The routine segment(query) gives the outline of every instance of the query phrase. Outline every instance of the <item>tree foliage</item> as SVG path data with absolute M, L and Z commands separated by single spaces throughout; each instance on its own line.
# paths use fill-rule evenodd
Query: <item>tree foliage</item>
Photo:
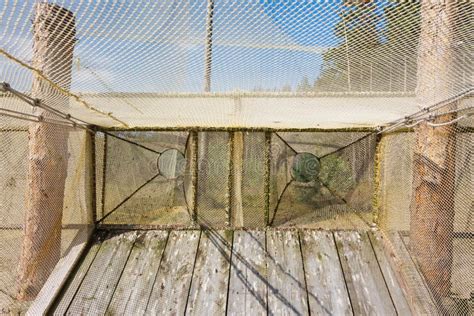
M 319 76 L 313 84 L 311 91 L 414 91 L 416 84 L 416 54 L 420 23 L 420 5 L 416 2 L 397 2 L 381 5 L 371 1 L 345 1 L 340 13 L 338 22 L 334 27 L 333 32 L 338 40 L 338 45 L 330 49 L 323 54 L 323 63 Z M 306 85 L 304 77 L 300 85 Z

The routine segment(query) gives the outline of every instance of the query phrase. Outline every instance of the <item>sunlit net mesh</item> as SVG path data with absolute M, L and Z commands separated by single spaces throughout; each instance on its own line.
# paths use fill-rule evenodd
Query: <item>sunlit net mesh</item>
M 342 2 L 305 1 L 296 3 L 290 2 L 258 1 L 247 2 L 216 0 L 211 10 L 204 1 L 188 0 L 177 3 L 173 1 L 145 2 L 141 1 L 99 2 L 57 1 L 75 14 L 76 41 L 65 37 L 60 47 L 74 46 L 71 89 L 65 92 L 71 97 L 69 111 L 92 123 L 109 126 L 197 126 L 314 126 L 315 121 L 333 125 L 356 123 L 376 126 L 412 112 L 417 105 L 411 96 L 415 89 L 417 76 L 416 60 L 420 31 L 421 7 L 418 2 L 364 1 L 346 5 Z M 20 91 L 29 92 L 36 67 L 32 63 L 33 56 L 31 22 L 35 9 L 33 1 L 4 1 L 1 5 L 1 78 Z M 427 103 L 431 104 L 456 95 L 472 87 L 472 3 L 460 3 L 460 13 L 446 18 L 459 25 L 452 34 L 439 34 L 440 41 L 448 44 L 454 56 L 447 80 L 448 91 L 439 91 Z M 312 100 L 294 100 L 302 105 L 289 111 L 287 100 L 280 97 L 294 94 L 318 96 Z M 63 82 L 58 81 L 59 86 L 49 86 L 53 98 L 51 106 L 62 107 L 53 100 L 65 93 Z M 334 113 L 349 112 L 359 106 L 349 122 L 341 115 L 334 119 Z M 52 18 L 59 25 L 70 27 L 73 22 L 61 16 Z M 202 99 L 205 89 L 222 98 Z M 308 106 L 321 109 L 319 117 L 308 113 Z M 374 102 L 352 97 L 360 94 L 373 97 Z M 16 107 L 14 100 L 9 100 L 2 107 Z M 211 57 L 206 56 L 208 44 L 212 44 Z M 55 57 L 64 54 L 63 49 L 55 49 Z M 209 23 L 206 19 L 211 11 L 213 16 Z M 272 111 L 266 111 L 269 103 L 273 104 Z M 58 73 L 57 77 L 66 78 L 65 74 Z M 342 97 L 336 103 L 334 96 Z M 210 38 L 209 25 L 213 26 Z M 249 96 L 260 96 L 255 100 Z
M 371 199 L 373 179 L 373 158 L 375 150 L 375 133 L 365 132 L 331 132 L 313 133 L 307 132 L 295 133 L 283 132 L 274 135 L 275 143 L 272 154 L 272 167 L 271 221 L 274 226 L 298 226 L 333 229 L 340 228 L 367 228 L 371 221 Z
M 187 224 L 190 220 L 189 212 L 185 199 L 184 179 L 185 175 L 186 159 L 184 155 L 188 133 L 184 132 L 120 132 L 106 134 L 107 141 L 106 158 L 101 171 L 104 180 L 103 207 L 97 214 L 99 219 L 104 217 L 103 223 L 124 224 Z
M 0 122 L 0 187 L 2 192 L 0 202 L 0 229 L 1 239 L 0 248 L 2 255 L 0 262 L 0 303 L 1 313 L 9 314 L 24 311 L 26 304 L 31 298 L 28 293 L 34 291 L 20 281 L 20 258 L 24 247 L 23 238 L 25 231 L 25 224 L 32 223 L 35 219 L 26 217 L 29 195 L 28 166 L 33 157 L 29 155 L 28 142 L 28 124 L 20 120 L 1 117 Z M 73 246 L 86 241 L 87 237 L 88 225 L 92 224 L 92 191 L 93 175 L 89 167 L 91 162 L 90 149 L 91 143 L 87 140 L 86 131 L 59 126 L 54 130 L 67 136 L 67 170 L 65 174 L 64 195 L 59 226 L 61 238 L 56 240 L 54 231 L 47 232 L 46 237 L 49 242 L 41 243 L 42 247 L 30 260 L 36 264 L 46 261 L 50 262 L 48 267 L 51 272 L 57 262 L 48 261 L 48 257 L 55 252 L 59 255 L 58 259 L 66 255 Z M 39 229 L 48 229 L 52 227 L 51 222 L 57 219 L 56 214 L 61 211 L 56 208 L 52 208 L 41 214 Z M 55 179 L 45 178 L 46 185 L 53 185 Z M 44 282 L 49 275 L 37 277 Z M 27 300 L 17 300 L 21 296 L 27 296 Z
M 473 121 L 471 117 L 454 124 L 430 128 L 436 133 L 446 133 L 447 137 L 437 142 L 429 138 L 417 138 L 416 126 L 414 131 L 399 131 L 383 135 L 379 144 L 381 156 L 379 186 L 378 222 L 391 247 L 395 247 L 400 266 L 413 264 L 412 259 L 423 274 L 433 300 L 446 314 L 460 315 L 472 313 L 472 295 L 474 286 L 473 253 L 473 245 L 472 241 L 474 229 L 473 223 L 474 201 L 472 196 L 473 184 L 472 156 L 473 140 Z M 423 176 L 413 174 L 417 167 L 417 148 L 421 146 L 427 146 L 426 150 L 435 150 L 435 146 L 451 146 L 446 164 L 452 166 Z M 420 290 L 424 283 L 415 282 L 409 287 L 412 294 Z M 420 236 L 433 236 L 433 241 L 429 244 L 421 244 Z M 424 189 L 416 189 L 415 184 L 421 184 L 432 186 L 434 193 Z M 420 203 L 427 203 L 430 211 L 427 213 L 415 205 Z M 420 220 L 432 223 L 426 230 L 420 230 Z M 461 117 L 466 114 L 466 106 L 461 105 L 456 116 Z M 447 178 L 449 182 L 439 187 L 440 175 Z M 472 104 L 472 98 L 466 102 L 469 108 Z M 432 165 L 430 169 L 435 171 L 438 165 Z M 403 252 L 408 252 L 411 257 L 404 257 Z M 420 197 L 413 194 L 422 190 Z M 439 115 L 447 111 L 443 110 L 433 115 Z M 434 274 L 443 276 L 440 278 L 433 278 Z M 441 198 L 442 202 L 437 204 L 436 200 Z
M 49 1 L 55 5 L 13 0 L 0 2 L 0 129 L 0 234 L 0 303 L 1 313 L 24 312 L 60 258 L 66 256 L 72 247 L 87 240 L 87 225 L 94 223 L 103 229 L 199 228 L 260 229 L 314 228 L 336 230 L 380 229 L 409 301 L 423 311 L 465 315 L 473 312 L 474 273 L 472 176 L 473 80 L 473 4 L 468 1 L 426 4 L 415 1 L 233 1 L 229 0 L 141 1 Z M 34 221 L 39 230 L 50 231 L 51 242 L 40 240 L 38 244 L 43 245 L 32 262 L 43 267 L 34 289 L 22 274 L 22 250 L 28 238 L 27 224 Z M 34 193 L 65 197 L 52 204 L 37 208 L 41 216 L 32 219 L 27 216 Z M 35 148 L 29 148 L 28 141 L 35 143 L 38 130 L 47 151 L 44 157 L 55 157 L 58 163 L 35 164 Z M 31 181 L 38 177 L 48 192 L 29 192 Z M 52 228 L 60 217 L 61 234 Z

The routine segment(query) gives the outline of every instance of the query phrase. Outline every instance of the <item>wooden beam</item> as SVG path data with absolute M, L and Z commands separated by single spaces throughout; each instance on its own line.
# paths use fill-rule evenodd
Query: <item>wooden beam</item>
M 412 202 L 410 208 L 410 248 L 421 269 L 431 289 L 437 298 L 449 296 L 452 261 L 454 205 L 456 129 L 454 124 L 436 127 L 431 126 L 427 123 L 421 123 L 415 129 L 415 143 Z M 458 6 L 456 2 L 446 1 L 424 0 L 421 4 L 421 25 L 420 42 L 418 56 L 418 69 L 417 98 L 420 104 L 427 106 L 446 99 L 450 96 L 451 87 L 449 83 L 454 60 L 452 47 L 456 44 L 455 28 Z M 436 117 L 433 123 L 445 123 L 453 120 L 456 116 L 455 112 Z M 442 111 L 451 112 L 456 109 L 456 101 L 441 109 Z M 436 114 L 442 114 L 441 110 Z
M 54 301 L 64 288 L 68 278 L 74 270 L 75 267 L 79 262 L 82 256 L 88 247 L 88 244 L 92 231 L 91 227 L 86 227 L 78 232 L 73 242 L 73 245 L 67 255 L 60 260 L 37 296 L 35 300 L 31 305 L 26 314 L 27 315 L 45 315 L 49 310 L 53 304 Z
M 311 315 L 352 315 L 352 309 L 348 292 L 345 283 L 344 277 L 336 247 L 332 233 L 327 231 L 301 231 L 300 235 L 302 255 L 307 284 L 309 307 Z
M 227 315 L 267 315 L 267 271 L 266 262 L 265 235 L 265 231 L 235 231 L 233 245 L 228 297 L 227 310 Z
M 396 311 L 379 266 L 368 237 L 365 233 L 341 231 L 334 233 L 337 249 L 339 253 L 340 260 L 352 306 L 355 315 L 368 315 L 378 313 L 381 315 L 396 315 Z
M 305 275 L 298 236 L 298 232 L 294 231 L 272 231 L 270 230 L 266 232 L 267 251 L 267 272 L 268 278 L 267 282 L 268 290 L 268 315 L 309 315 Z
M 22 252 L 19 267 L 19 290 L 17 296 L 19 300 L 31 300 L 36 296 L 54 268 L 60 257 L 61 247 L 61 228 L 65 182 L 67 173 L 67 164 L 68 150 L 67 145 L 68 131 L 66 127 L 39 122 L 30 124 L 29 130 L 28 196 Z M 38 3 L 35 8 L 35 16 L 33 26 L 34 37 L 33 54 L 33 67 L 56 84 L 65 89 L 69 89 L 71 81 L 71 70 L 75 37 L 75 19 L 73 13 L 57 5 L 45 3 Z M 68 106 L 69 97 L 61 94 L 47 81 L 36 75 L 33 81 L 32 94 L 34 98 L 40 99 L 42 103 L 64 110 Z M 40 107 L 34 109 L 34 115 L 46 117 L 55 117 Z
M 389 258 L 387 258 L 385 251 L 384 252 L 382 241 L 381 242 L 382 237 L 374 232 L 368 232 L 369 239 L 371 244 L 381 271 L 383 275 L 386 285 L 398 314 L 399 315 L 410 315 L 411 311 L 406 299 L 406 293 L 399 283 L 397 277 L 395 273 L 391 268 L 391 263 Z
M 110 237 L 110 232 L 101 231 L 94 236 L 90 246 L 86 248 L 86 252 L 78 264 L 77 268 L 66 281 L 60 292 L 56 295 L 57 297 L 51 299 L 54 303 L 49 310 L 44 311 L 56 315 L 65 315 L 74 298 L 84 279 L 96 257 L 99 250 L 104 240 Z M 47 313 L 32 313 L 32 315 L 45 314 Z M 39 299 L 41 294 L 40 293 L 35 301 Z M 32 310 L 32 312 L 36 312 L 36 310 Z
M 94 224 L 97 219 L 96 208 L 97 197 L 96 196 L 96 161 L 95 138 L 95 134 L 87 131 L 85 134 L 85 144 L 84 148 L 85 152 L 85 197 L 87 214 L 87 224 Z
M 406 248 L 406 246 L 403 241 L 398 232 L 394 232 L 387 236 L 382 236 L 378 233 L 370 233 L 376 240 L 384 246 L 382 248 L 395 275 L 403 293 L 404 293 L 411 311 L 413 315 L 437 315 L 439 314 L 430 292 L 426 286 L 424 281 Z
M 244 223 L 243 212 L 242 189 L 243 158 L 244 152 L 244 147 L 243 132 L 233 132 L 232 151 L 232 168 L 231 173 L 232 182 L 231 203 L 232 207 L 231 209 L 232 221 L 231 223 L 232 227 L 243 227 Z
M 150 231 L 142 233 L 144 234 L 136 240 L 114 293 L 105 315 L 144 315 L 147 305 L 155 280 L 156 275 L 167 243 L 168 231 Z
M 193 275 L 189 292 L 185 315 L 224 315 L 226 310 L 229 277 L 231 256 L 232 238 L 232 231 L 218 231 L 208 230 L 203 231 L 197 252 Z
M 169 235 L 168 241 L 159 266 L 154 273 L 155 279 L 151 293 L 148 297 L 145 315 L 160 315 L 164 314 L 175 315 L 183 315 L 185 312 L 188 295 L 192 277 L 195 260 L 200 238 L 200 233 L 197 229 L 190 231 L 171 231 Z M 139 315 L 143 313 L 140 307 L 133 314 Z
M 125 232 L 104 240 L 76 293 L 66 313 L 72 315 L 105 315 L 129 257 L 133 246 L 137 238 L 143 238 L 143 232 Z

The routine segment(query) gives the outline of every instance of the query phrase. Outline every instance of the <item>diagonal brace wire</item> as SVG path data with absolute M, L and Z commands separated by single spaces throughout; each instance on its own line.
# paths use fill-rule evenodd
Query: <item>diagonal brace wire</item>
M 106 214 L 100 219 L 95 223 L 97 224 L 103 222 L 104 220 L 114 212 L 121 206 L 131 198 L 139 191 L 148 184 L 160 175 L 158 172 L 156 175 L 155 175 L 140 186 L 127 197 L 123 200 L 116 206 L 110 211 Z

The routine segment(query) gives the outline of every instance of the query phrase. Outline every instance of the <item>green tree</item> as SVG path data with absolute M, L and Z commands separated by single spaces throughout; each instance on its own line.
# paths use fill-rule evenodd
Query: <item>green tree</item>
M 420 26 L 420 4 L 415 2 L 392 2 L 386 5 L 382 12 L 373 1 L 346 1 L 339 15 L 339 21 L 335 26 L 333 32 L 340 41 L 339 45 L 330 49 L 323 54 L 323 62 L 320 74 L 314 85 L 315 91 L 414 91 L 416 83 L 416 52 Z
M 339 15 L 339 21 L 335 26 L 333 31 L 336 37 L 340 39 L 340 44 L 336 47 L 332 48 L 323 54 L 323 64 L 320 76 L 315 83 L 315 89 L 325 91 L 357 91 L 362 90 L 364 82 L 360 78 L 368 78 L 363 72 L 368 70 L 365 66 L 367 62 L 367 58 L 380 44 L 380 38 L 377 28 L 378 16 L 376 15 L 375 4 L 370 2 L 352 1 L 346 1 Z

